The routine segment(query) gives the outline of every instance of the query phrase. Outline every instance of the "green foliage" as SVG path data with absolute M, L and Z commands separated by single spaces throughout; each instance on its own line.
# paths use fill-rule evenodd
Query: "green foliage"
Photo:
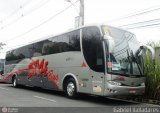
M 151 56 L 145 56 L 145 63 L 144 65 L 145 69 L 144 73 L 146 77 L 146 96 L 149 98 L 156 99 L 160 99 L 160 61 L 157 61 L 153 62 L 151 58 L 149 57 Z
M 160 60 L 153 61 L 151 57 L 148 55 L 147 54 L 144 58 L 144 73 L 146 77 L 146 96 L 145 94 L 146 98 L 147 98 L 160 100 Z M 147 44 L 151 46 L 154 48 L 159 46 L 160 44 L 160 43 L 150 42 Z

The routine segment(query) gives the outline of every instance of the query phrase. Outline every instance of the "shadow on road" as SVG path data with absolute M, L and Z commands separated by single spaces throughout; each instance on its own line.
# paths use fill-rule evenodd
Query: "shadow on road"
M 138 105 L 138 103 L 128 102 L 122 100 L 118 100 L 112 99 L 105 97 L 95 96 L 87 94 L 78 94 L 80 95 L 76 98 L 72 100 L 76 100 L 84 102 L 88 102 L 95 103 L 100 105 L 113 106 L 123 106 L 134 105 Z M 29 91 L 38 92 L 45 94 L 53 95 L 55 96 L 64 98 L 65 97 L 65 93 L 63 92 L 51 90 L 44 89 L 36 87 L 32 87 L 20 86 L 22 87 L 18 87 L 18 89 L 29 90 Z M 7 87 L 13 88 L 15 88 L 11 85 L 10 85 Z

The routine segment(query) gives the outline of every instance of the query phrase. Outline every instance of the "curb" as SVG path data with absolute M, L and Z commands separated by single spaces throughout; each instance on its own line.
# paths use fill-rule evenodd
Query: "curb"
M 124 98 L 119 97 L 116 99 L 120 99 L 128 101 L 136 102 L 149 104 L 160 105 L 160 100 L 147 99 L 139 98 L 126 98 L 128 97 Z

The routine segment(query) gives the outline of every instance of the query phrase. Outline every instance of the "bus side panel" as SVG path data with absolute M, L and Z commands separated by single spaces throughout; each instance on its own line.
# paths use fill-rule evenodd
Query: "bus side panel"
M 48 61 L 48 71 L 52 70 L 53 71 L 53 75 L 58 78 L 57 82 L 56 79 L 54 84 L 53 81 L 49 80 L 48 79 L 47 77 L 43 77 L 43 81 L 44 85 L 45 88 L 54 89 L 58 89 L 56 88 L 62 89 L 63 85 L 63 81 L 64 77 L 67 73 L 71 73 L 75 75 L 80 75 L 79 74 L 79 71 L 78 71 L 82 61 L 81 60 L 81 52 L 80 52 L 74 51 L 76 52 L 66 52 L 50 55 L 48 55 L 44 56 L 45 61 Z M 78 80 L 78 76 L 77 77 Z
M 29 65 L 31 65 L 31 63 L 33 68 L 29 69 L 28 74 L 28 75 L 31 74 L 30 78 L 28 78 L 28 80 L 25 80 L 29 82 L 27 84 L 31 86 L 38 87 L 43 87 L 42 76 L 43 78 L 43 73 L 40 73 L 40 70 L 38 65 L 40 64 L 43 58 L 42 56 L 38 57 L 35 57 L 31 58 L 31 61 Z M 31 66 L 27 66 L 29 67 Z M 25 77 L 27 78 L 27 76 Z
M 28 66 L 31 61 L 31 59 L 27 58 L 20 61 L 20 62 L 16 64 L 15 69 L 14 67 L 13 72 L 16 72 L 17 73 L 18 83 L 18 84 L 27 85 L 28 85 L 28 80 L 27 76 L 30 70 L 28 70 Z
M 100 72 L 102 73 L 98 72 L 96 72 L 92 70 L 91 71 L 91 76 L 90 74 L 91 78 L 91 82 L 92 86 L 91 85 L 92 89 L 92 94 L 99 95 L 104 95 L 104 90 L 105 90 L 104 86 L 105 82 L 105 78 L 104 73 Z
M 52 81 L 48 80 L 48 78 L 47 77 L 43 77 L 43 83 L 45 88 L 53 89 L 57 89 L 57 87 L 57 85 L 60 90 L 63 86 L 63 82 L 65 75 L 67 76 L 72 75 L 70 76 L 74 75 L 76 78 L 78 82 L 77 84 L 78 84 L 79 92 L 87 93 L 91 93 L 92 88 L 91 88 L 90 73 L 89 68 L 85 66 L 83 66 L 84 60 L 81 52 L 80 52 L 74 51 L 76 52 L 68 52 L 60 53 L 52 55 L 48 55 L 44 56 L 45 61 L 48 61 L 48 71 L 51 70 L 53 70 L 55 76 L 58 76 L 58 81 L 54 81 L 58 84 L 55 86 Z
M 3 74 L 4 78 L 5 78 L 11 74 L 13 73 L 11 73 L 15 66 L 16 65 L 7 64 L 9 65 L 5 65 L 4 68 L 4 76 Z M 12 79 L 11 78 L 7 78 L 9 79 L 5 80 L 5 82 L 10 83 L 12 83 Z
M 90 70 L 86 63 L 85 62 L 83 55 L 81 52 L 69 52 L 67 53 L 68 52 L 57 55 L 54 61 L 56 61 L 55 63 L 58 69 L 59 81 L 59 87 L 62 88 L 63 84 L 63 80 L 65 76 L 66 75 L 70 75 L 70 74 L 75 76 L 78 82 L 78 87 L 77 85 L 78 89 L 78 92 L 85 93 L 90 93 L 88 94 L 92 93 L 92 84 L 91 79 Z M 61 60 L 56 60 L 57 58 Z
M 46 78 L 43 74 L 42 77 L 43 87 L 47 89 L 55 90 L 59 90 L 59 88 L 58 84 L 59 86 L 58 82 L 58 81 L 53 80 L 55 81 L 50 80 L 46 75 Z M 51 67 L 53 68 L 49 68 L 54 70 L 54 75 L 55 73 L 58 77 L 59 79 L 58 70 L 56 67 Z
M 16 63 L 6 65 L 5 68 L 5 75 L 6 77 L 9 76 L 11 77 L 8 79 L 12 80 L 10 79 L 15 75 L 17 75 L 18 84 L 22 84 L 26 85 L 28 81 L 27 78 L 27 74 L 29 70 L 27 70 L 29 62 L 30 62 L 30 59 L 24 59 L 22 60 L 15 64 Z

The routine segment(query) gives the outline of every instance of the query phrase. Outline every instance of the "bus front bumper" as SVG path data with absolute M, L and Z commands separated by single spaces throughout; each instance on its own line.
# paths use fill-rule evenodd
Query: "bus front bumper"
M 126 95 L 143 95 L 145 92 L 145 86 L 139 86 L 135 87 L 127 86 L 119 86 L 113 85 L 109 83 L 107 83 L 106 88 L 104 92 L 104 96 L 111 96 Z

